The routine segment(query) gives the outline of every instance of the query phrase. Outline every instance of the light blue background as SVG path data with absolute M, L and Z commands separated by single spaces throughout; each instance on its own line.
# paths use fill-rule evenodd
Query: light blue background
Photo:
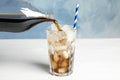
M 21 7 L 28 7 L 31 9 L 36 10 L 28 3 L 30 3 L 35 7 L 41 11 L 46 12 L 52 14 L 54 14 L 54 16 L 58 21 L 61 24 L 66 24 L 73 25 L 74 14 L 76 3 L 79 3 L 80 5 L 78 23 L 78 28 L 77 26 L 78 32 L 78 38 L 119 38 L 120 36 L 120 0 L 77 0 L 79 1 L 75 0 L 1 0 L 0 5 L 0 12 L 3 13 L 3 12 L 6 13 L 6 12 L 10 13 L 14 12 L 15 13 L 20 13 L 20 11 L 19 11 Z M 46 38 L 46 27 L 50 25 L 52 23 L 41 23 L 43 24 L 39 24 L 36 26 L 27 31 L 19 33 L 18 33 L 0 32 L 0 39 L 22 38 Z

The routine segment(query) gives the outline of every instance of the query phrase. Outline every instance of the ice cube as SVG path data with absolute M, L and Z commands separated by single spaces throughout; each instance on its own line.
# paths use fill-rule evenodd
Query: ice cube
M 66 32 L 66 31 L 71 30 L 71 26 L 69 25 L 64 25 L 62 28 L 62 30 Z
M 49 33 L 48 38 L 48 43 L 51 44 L 56 44 L 56 42 L 59 42 L 64 44 L 65 42 L 66 44 L 67 37 L 65 32 L 63 31 L 53 31 Z
M 61 46 L 62 48 L 62 44 L 59 42 L 54 42 L 56 43 L 52 44 L 54 48 L 55 51 L 58 51 L 62 49 Z M 64 47 L 63 46 L 63 48 L 64 48 Z
M 69 64 L 69 62 L 68 64 L 66 60 L 65 60 L 61 63 L 61 67 L 64 68 L 68 66 Z
M 67 50 L 67 45 L 61 45 L 59 46 L 54 46 L 54 50 L 57 51 L 63 50 Z
M 74 32 L 72 31 L 68 31 L 66 32 L 67 36 L 67 40 L 70 42 L 74 41 L 76 36 Z
M 56 53 L 55 52 L 53 59 L 54 57 L 54 60 L 56 63 L 59 59 L 59 55 Z
M 59 40 L 66 39 L 67 38 L 66 33 L 63 31 L 58 31 L 57 36 L 58 34 L 58 38 Z
M 63 55 L 66 60 L 69 56 L 69 53 L 66 51 L 65 52 L 64 50 Z
M 67 43 L 67 39 L 62 39 L 58 41 L 63 45 L 65 45 Z
M 64 73 L 68 70 L 65 68 L 59 68 L 58 71 L 60 73 Z
M 75 31 L 72 27 L 68 25 L 64 25 L 62 28 L 62 30 L 66 33 L 67 39 L 67 40 L 71 42 L 75 40 L 76 36 L 76 32 Z
M 48 43 L 50 44 L 54 44 L 58 39 L 57 31 L 53 31 L 49 33 L 51 34 L 48 35 Z

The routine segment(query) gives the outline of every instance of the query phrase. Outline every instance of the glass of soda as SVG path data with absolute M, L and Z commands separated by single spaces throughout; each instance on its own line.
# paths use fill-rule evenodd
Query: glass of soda
M 59 31 L 58 31 L 54 25 L 53 23 L 49 28 L 48 26 L 47 33 L 48 49 L 50 64 L 50 72 L 52 75 L 61 76 L 65 76 L 70 75 L 73 71 L 73 64 L 74 58 L 75 46 L 76 30 L 73 29 L 72 26 L 68 25 L 65 25 L 61 26 L 61 29 L 63 30 Z

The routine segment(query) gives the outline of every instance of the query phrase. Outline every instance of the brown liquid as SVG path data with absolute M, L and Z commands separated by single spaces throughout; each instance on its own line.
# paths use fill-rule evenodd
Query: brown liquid
M 49 53 L 50 57 L 51 67 L 52 72 L 59 73 L 69 73 L 67 72 L 72 71 L 72 67 L 71 62 L 73 62 L 72 58 L 71 57 L 71 56 L 66 59 L 61 55 L 58 56 L 59 60 L 58 61 L 54 60 L 54 56 L 56 55 Z M 61 68 L 62 70 L 63 71 L 60 70 Z
M 61 31 L 61 29 L 59 25 L 55 19 L 48 18 L 44 17 L 36 17 L 38 18 L 26 17 L 25 15 L 21 14 L 0 14 L 0 31 L 9 32 L 22 32 L 28 30 L 38 24 L 44 22 L 53 22 L 55 25 L 58 31 Z
M 50 21 L 53 22 L 56 27 L 58 31 L 62 31 L 61 27 L 60 26 L 56 20 L 55 19 L 47 18 L 46 17 L 46 21 Z M 44 18 L 45 18 L 45 17 L 44 16 Z
M 56 20 L 52 23 L 54 23 L 58 31 L 62 31 L 62 28 L 61 30 L 60 26 Z

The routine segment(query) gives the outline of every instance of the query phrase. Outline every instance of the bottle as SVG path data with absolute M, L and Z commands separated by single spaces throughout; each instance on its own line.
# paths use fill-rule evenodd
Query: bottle
M 15 0 L 11 2 L 12 1 L 6 0 L 2 0 L 1 4 L 3 3 L 6 4 L 10 3 L 8 4 L 10 5 L 6 5 L 4 8 L 2 5 L 0 5 L 1 8 L 0 9 L 1 13 L 0 11 L 0 32 L 22 32 L 30 29 L 36 25 L 37 24 L 39 24 L 43 22 L 52 22 L 57 26 L 55 27 L 59 30 L 61 30 L 60 27 L 55 19 L 52 18 L 54 17 L 50 18 L 52 17 L 47 14 L 44 14 L 44 13 L 40 11 L 31 4 L 27 2 L 19 0 Z M 17 6 L 16 5 L 13 9 L 13 4 L 16 4 Z
M 0 14 L 0 31 L 3 32 L 22 32 L 28 30 L 33 27 L 37 24 L 39 23 L 51 21 L 52 22 L 56 20 L 50 18 L 44 17 L 26 17 L 25 15 L 21 14 Z
M 28 30 L 33 27 L 37 24 L 44 22 L 53 22 L 58 30 L 60 31 L 61 30 L 60 27 L 55 19 L 49 17 L 49 16 L 38 12 L 32 11 L 27 8 L 23 8 L 21 11 L 25 14 L 0 14 L 0 31 L 3 32 L 22 32 Z

